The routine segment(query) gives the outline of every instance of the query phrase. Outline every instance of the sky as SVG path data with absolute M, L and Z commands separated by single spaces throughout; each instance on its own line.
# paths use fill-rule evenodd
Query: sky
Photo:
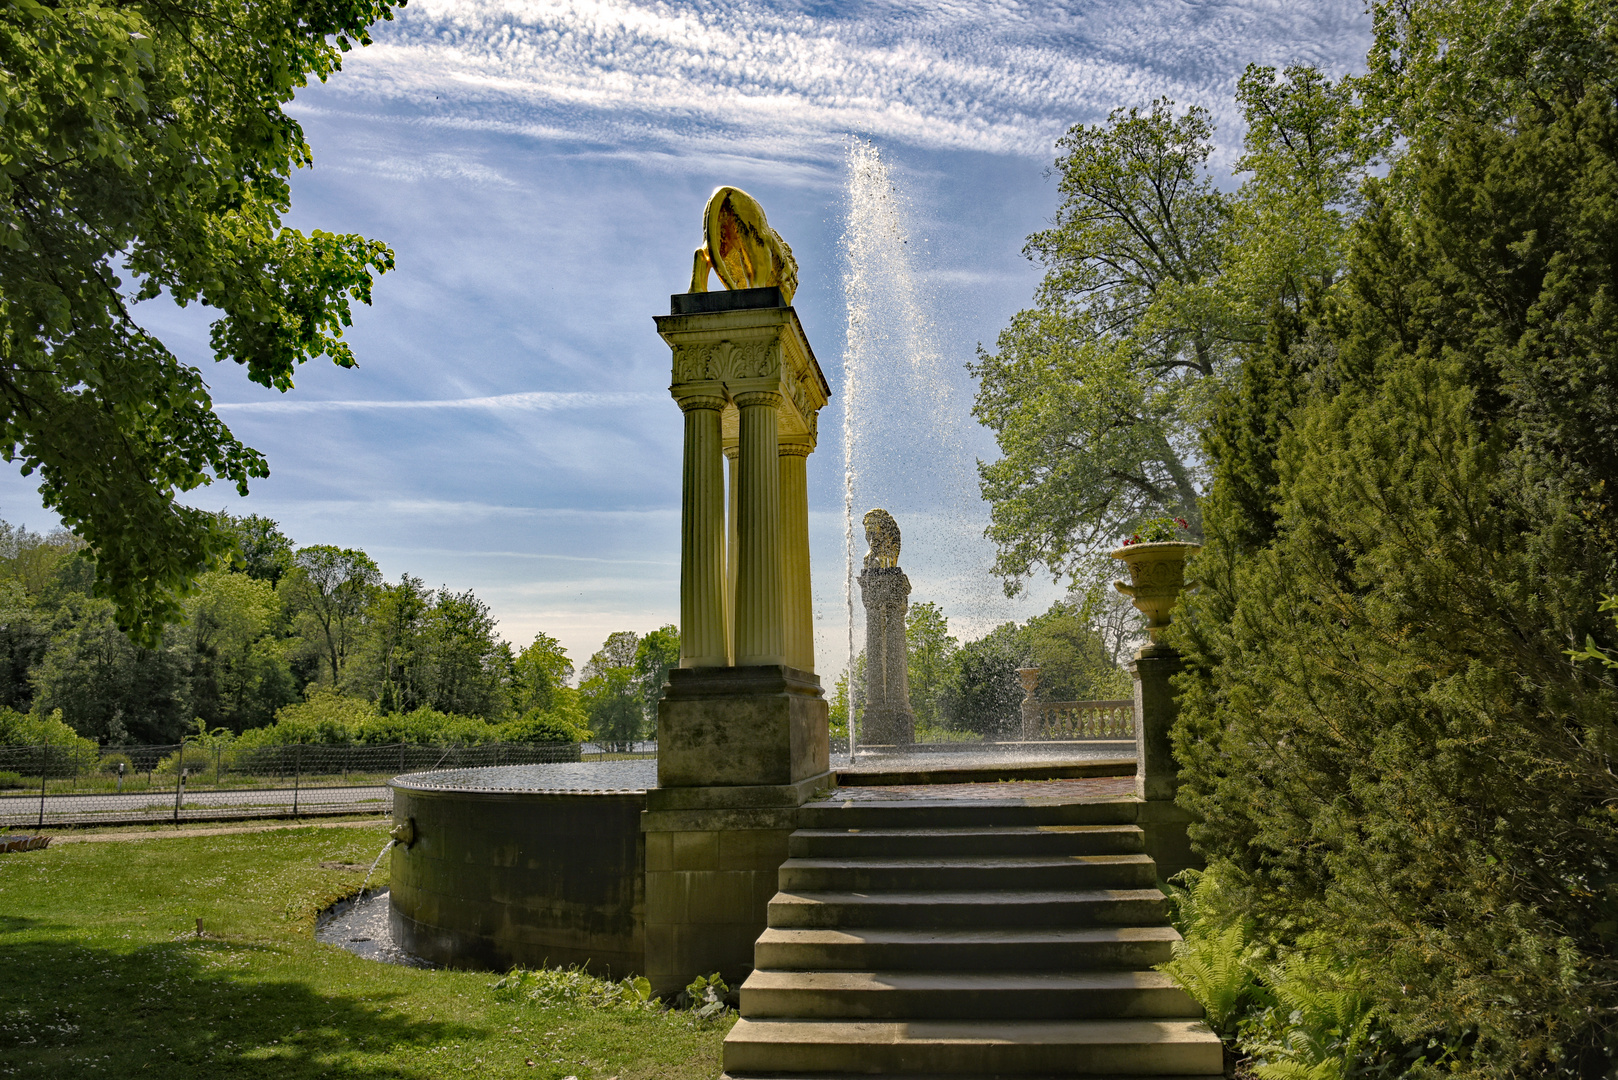
M 271 516 L 296 543 L 364 548 L 391 580 L 407 572 L 435 586 L 475 590 L 519 649 L 541 631 L 557 637 L 580 665 L 612 630 L 646 631 L 677 619 L 681 414 L 668 395 L 670 353 L 651 323 L 687 285 L 705 198 L 721 183 L 749 190 L 797 255 L 800 285 L 794 304 L 833 392 L 809 471 L 818 668 L 828 681 L 846 659 L 844 432 L 851 219 L 873 203 L 850 196 L 850 159 L 874 153 L 886 167 L 895 232 L 881 269 L 905 288 L 881 310 L 903 326 L 854 396 L 858 513 L 888 503 L 903 527 L 914 601 L 938 601 L 963 639 L 1045 609 L 1062 589 L 1044 580 L 1009 602 L 988 572 L 987 511 L 975 493 L 974 461 L 996 457 L 992 436 L 971 421 L 968 363 L 1030 299 L 1039 274 L 1020 249 L 1055 213 L 1054 144 L 1067 128 L 1163 97 L 1208 108 L 1218 126 L 1215 168 L 1228 172 L 1241 143 L 1234 83 L 1246 65 L 1314 64 L 1333 76 L 1361 68 L 1371 29 L 1360 0 L 1088 0 L 1084 2 L 652 3 L 624 0 L 412 0 L 327 82 L 302 90 L 287 110 L 302 123 L 316 162 L 295 176 L 289 226 L 361 234 L 389 242 L 398 259 L 347 332 L 359 369 L 308 362 L 286 395 L 257 386 L 208 351 L 208 312 L 152 300 L 136 316 L 207 378 L 219 413 L 238 436 L 267 455 L 272 471 L 244 500 L 222 483 L 186 496 L 194 506 Z M 43 531 L 57 525 L 26 477 L 0 473 L 0 517 Z

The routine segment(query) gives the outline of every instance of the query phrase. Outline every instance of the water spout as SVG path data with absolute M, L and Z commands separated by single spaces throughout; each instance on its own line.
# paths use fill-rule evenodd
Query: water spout
M 373 862 L 362 884 L 362 888 L 359 892 L 359 898 L 363 899 L 370 880 L 374 874 L 375 870 L 382 860 L 395 845 L 402 841 L 395 839 L 390 839 Z

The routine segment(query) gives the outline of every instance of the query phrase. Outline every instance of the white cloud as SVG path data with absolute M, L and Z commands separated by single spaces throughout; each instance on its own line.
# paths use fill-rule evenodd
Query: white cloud
M 738 135 L 768 139 L 784 153 L 824 158 L 843 133 L 855 132 L 931 149 L 965 149 L 1046 158 L 1054 138 L 1074 122 L 1098 119 L 1117 104 L 1138 104 L 1160 96 L 1208 104 L 1226 127 L 1236 119 L 1230 98 L 1236 76 L 1246 63 L 1313 63 L 1335 72 L 1355 66 L 1364 52 L 1367 23 L 1359 0 L 1321 0 L 1304 4 L 1251 0 L 1190 4 L 1175 0 L 1052 2 L 873 3 L 807 6 L 710 0 L 677 4 L 650 0 L 416 0 L 345 65 L 344 91 L 407 103 L 441 120 L 575 142 L 676 144 L 690 153 L 733 150 Z
M 214 409 L 225 412 L 250 413 L 295 413 L 382 410 L 495 410 L 550 411 L 613 408 L 663 401 L 663 395 L 645 393 L 555 392 L 534 391 L 466 398 L 426 400 L 322 400 L 288 399 L 252 402 L 215 402 Z

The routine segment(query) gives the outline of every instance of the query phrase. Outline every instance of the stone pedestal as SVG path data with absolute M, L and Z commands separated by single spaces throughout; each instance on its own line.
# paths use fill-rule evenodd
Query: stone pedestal
M 645 971 L 657 994 L 672 994 L 698 974 L 720 973 L 736 987 L 752 969 L 753 944 L 765 927 L 769 899 L 777 890 L 777 870 L 787 857 L 787 839 L 796 826 L 796 808 L 829 782 L 827 704 L 816 675 L 781 665 L 673 670 L 659 709 L 659 788 L 649 792 L 642 822 L 646 850 Z
M 910 582 L 899 566 L 877 567 L 867 566 L 858 577 L 866 616 L 866 685 L 859 739 L 861 745 L 911 745 L 914 741 L 915 720 L 908 693 L 908 653 L 905 633 Z
M 1191 817 L 1174 802 L 1179 783 L 1178 766 L 1173 757 L 1170 734 L 1177 715 L 1177 706 L 1170 679 L 1184 669 L 1179 653 L 1167 645 L 1153 643 L 1139 649 L 1130 670 L 1134 676 L 1134 708 L 1136 720 L 1136 795 L 1144 804 L 1137 820 L 1146 834 L 1147 853 L 1157 862 L 1159 875 L 1165 879 L 1188 867 L 1201 867 L 1202 861 L 1191 849 L 1186 831 Z

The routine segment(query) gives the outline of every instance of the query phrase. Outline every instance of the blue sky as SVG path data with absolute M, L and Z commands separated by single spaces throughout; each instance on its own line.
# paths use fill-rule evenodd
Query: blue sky
M 1054 211 L 1053 142 L 1067 128 L 1161 96 L 1209 108 L 1219 126 L 1219 164 L 1227 170 L 1241 133 L 1231 94 L 1245 64 L 1312 63 L 1335 75 L 1360 66 L 1370 27 L 1359 0 L 1141 0 L 1131 3 L 648 3 L 625 0 L 414 0 L 328 83 L 306 89 L 291 107 L 313 146 L 316 166 L 296 176 L 290 225 L 372 235 L 391 244 L 399 258 L 349 332 L 359 370 L 308 363 L 286 396 L 262 389 L 208 355 L 206 313 L 145 304 L 139 315 L 183 358 L 203 367 L 221 414 L 242 439 L 266 453 L 274 473 L 243 500 L 221 485 L 192 494 L 195 505 L 271 515 L 298 542 L 364 547 L 393 579 L 403 572 L 478 592 L 519 647 L 541 629 L 560 638 L 580 664 L 615 629 L 647 630 L 677 617 L 680 413 L 667 396 L 669 354 L 651 322 L 687 282 L 703 201 L 716 184 L 737 184 L 757 196 L 801 265 L 796 306 L 833 391 L 810 476 L 819 670 L 832 675 L 844 661 L 842 400 L 849 137 L 869 139 L 892 169 L 909 273 L 930 356 L 925 393 L 899 392 L 863 430 L 874 442 L 856 502 L 897 506 L 916 600 L 939 600 L 966 636 L 1044 608 L 1060 590 L 1039 584 L 1023 602 L 1004 602 L 986 572 L 992 552 L 978 537 L 988 517 L 971 490 L 971 463 L 994 446 L 966 415 L 972 390 L 963 366 L 1029 300 L 1038 275 L 1019 250 Z M 43 530 L 54 525 L 26 477 L 0 475 L 0 516 Z M 906 431 L 942 432 L 945 463 L 919 461 Z

